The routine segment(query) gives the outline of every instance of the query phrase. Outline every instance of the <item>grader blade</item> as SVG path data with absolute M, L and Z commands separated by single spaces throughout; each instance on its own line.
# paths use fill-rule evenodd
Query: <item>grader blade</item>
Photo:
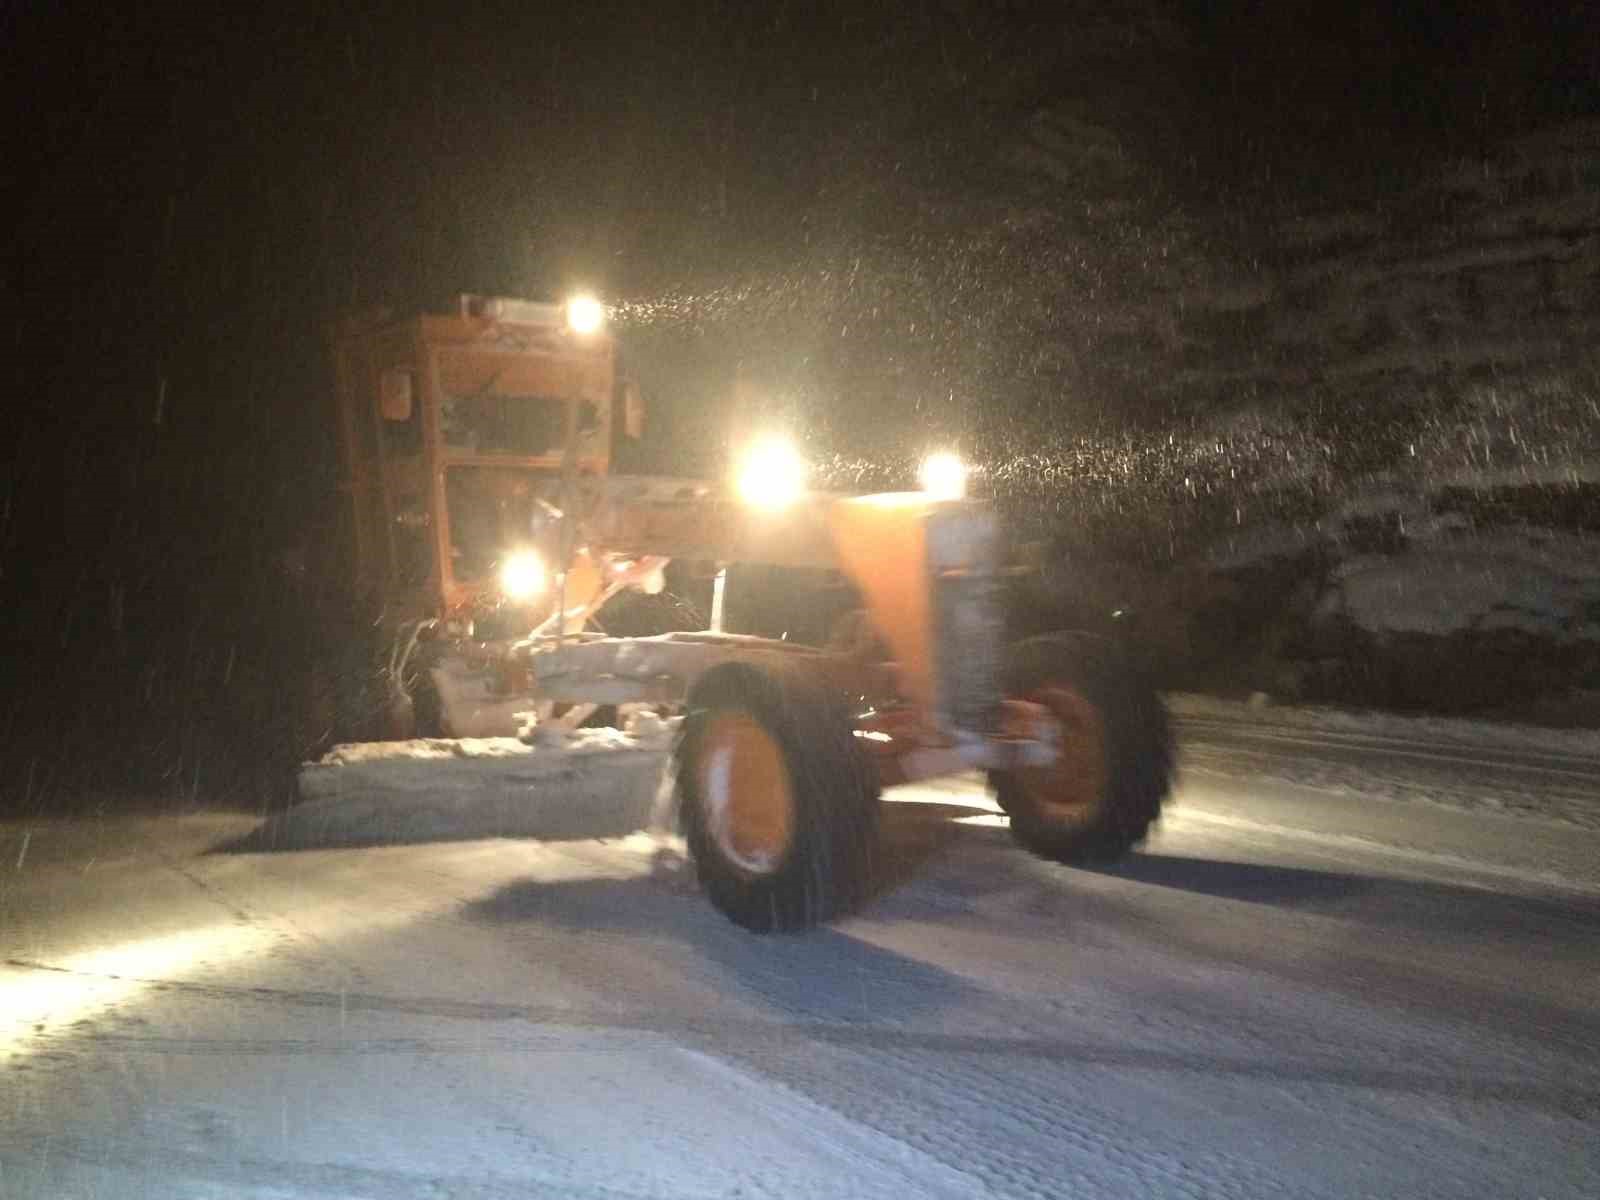
M 302 801 L 274 820 L 260 839 L 277 846 L 341 845 L 509 837 L 561 840 L 619 837 L 650 826 L 671 742 L 665 730 L 634 736 L 612 729 L 585 729 L 535 745 L 516 738 L 423 739 L 338 746 L 317 762 L 301 766 L 298 783 Z

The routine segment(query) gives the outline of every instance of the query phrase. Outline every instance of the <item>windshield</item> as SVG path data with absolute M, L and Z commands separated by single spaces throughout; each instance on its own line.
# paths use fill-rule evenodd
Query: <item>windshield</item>
M 471 395 L 446 395 L 441 398 L 441 431 L 446 446 L 452 451 L 469 454 L 536 457 L 560 451 L 563 430 L 563 408 L 560 400 L 536 395 L 506 395 L 494 393 Z

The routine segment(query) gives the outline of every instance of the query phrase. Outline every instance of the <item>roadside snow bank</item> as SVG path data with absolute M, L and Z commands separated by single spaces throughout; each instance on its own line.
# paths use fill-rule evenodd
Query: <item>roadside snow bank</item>
M 1242 728 L 1273 729 L 1311 734 L 1328 733 L 1415 743 L 1426 743 L 1473 748 L 1489 747 L 1514 752 L 1521 750 L 1594 759 L 1596 786 L 1600 788 L 1600 729 L 1560 729 L 1460 718 L 1402 716 L 1390 713 L 1307 706 L 1260 705 L 1189 693 L 1169 693 L 1166 698 L 1170 713 L 1181 722 L 1189 719 L 1227 722 Z
M 1453 718 L 1410 718 L 1387 714 L 1298 707 L 1255 706 L 1190 695 L 1172 695 L 1168 700 L 1179 730 L 1181 773 L 1191 781 L 1204 777 L 1256 786 L 1271 781 L 1360 800 L 1416 804 L 1600 832 L 1600 730 L 1538 728 Z
M 1470 714 L 1538 702 L 1567 706 L 1600 687 L 1600 492 L 1568 490 L 1507 495 L 1495 491 L 1434 493 L 1392 482 L 1348 496 L 1298 525 L 1280 522 L 1241 528 L 1208 547 L 1197 580 L 1174 594 L 1204 617 L 1182 680 L 1190 686 L 1245 686 L 1292 698 L 1376 707 Z
M 1465 631 L 1515 631 L 1560 642 L 1600 642 L 1600 570 L 1600 544 L 1595 539 L 1559 533 L 1500 530 L 1467 536 L 1413 541 L 1406 554 L 1356 556 L 1336 566 L 1316 617 L 1344 616 L 1365 630 L 1445 635 Z

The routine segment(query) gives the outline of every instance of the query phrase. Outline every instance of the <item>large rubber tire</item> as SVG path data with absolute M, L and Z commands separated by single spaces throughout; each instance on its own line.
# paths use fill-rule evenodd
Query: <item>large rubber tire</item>
M 1108 640 L 1085 634 L 1057 634 L 1027 640 L 1012 648 L 1006 670 L 1005 691 L 1008 696 L 1044 704 L 1061 725 L 1061 759 L 1051 767 L 989 772 L 996 802 L 1009 816 L 1013 838 L 1035 855 L 1061 863 L 1104 862 L 1121 856 L 1145 837 L 1170 790 L 1174 762 L 1170 724 L 1162 700 Z
M 702 888 L 713 905 L 736 924 L 756 933 L 793 932 L 811 928 L 856 908 L 871 892 L 877 853 L 879 789 L 875 772 L 857 748 L 848 709 L 803 664 L 776 661 L 769 664 L 729 663 L 709 670 L 694 686 L 676 753 L 675 778 L 679 816 Z M 740 847 L 731 826 L 742 822 L 761 851 Z M 772 793 L 782 794 L 782 802 L 769 803 Z

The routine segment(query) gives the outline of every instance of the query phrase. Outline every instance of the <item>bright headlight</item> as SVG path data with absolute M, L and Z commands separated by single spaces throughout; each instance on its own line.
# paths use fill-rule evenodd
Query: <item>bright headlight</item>
M 507 597 L 514 601 L 526 601 L 543 592 L 547 585 L 546 569 L 539 555 L 532 550 L 521 550 L 508 555 L 503 559 L 499 573 L 500 587 Z
M 603 305 L 594 297 L 587 295 L 578 295 L 568 300 L 566 306 L 566 319 L 569 330 L 576 334 L 583 335 L 593 334 L 601 328 L 605 319 L 605 311 Z
M 806 465 L 797 448 L 788 439 L 772 437 L 755 443 L 745 453 L 737 477 L 737 488 L 740 498 L 752 507 L 769 511 L 781 510 L 796 501 L 805 490 Z
M 922 464 L 919 475 L 922 490 L 935 500 L 959 500 L 965 497 L 967 484 L 967 467 L 957 455 L 945 451 L 929 455 Z

